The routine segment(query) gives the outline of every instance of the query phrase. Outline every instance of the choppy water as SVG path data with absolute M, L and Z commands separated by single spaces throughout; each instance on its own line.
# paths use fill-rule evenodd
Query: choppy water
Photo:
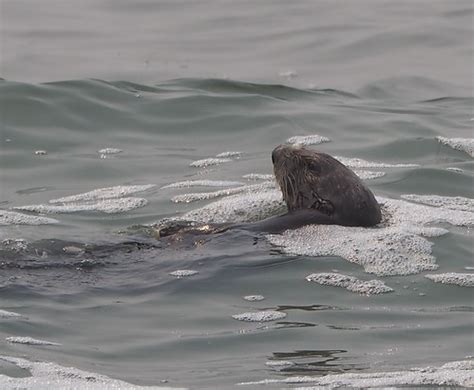
M 232 388 L 238 383 L 261 382 L 271 387 L 290 386 L 297 377 L 404 370 L 462 360 L 474 354 L 472 272 L 473 179 L 472 2 L 309 2 L 122 2 L 93 1 L 74 4 L 45 1 L 41 8 L 26 0 L 1 2 L 2 46 L 0 93 L 0 251 L 0 354 L 0 386 L 47 387 L 55 367 L 27 362 L 51 362 L 79 369 L 56 377 L 59 384 L 95 388 L 127 385 L 97 376 L 101 374 L 133 384 L 201 388 Z M 123 242 L 136 226 L 185 215 L 198 220 L 242 220 L 274 213 L 282 206 L 269 178 L 246 174 L 272 174 L 270 151 L 293 136 L 319 135 L 315 148 L 336 156 L 358 172 L 385 205 L 389 221 L 378 230 L 338 228 L 303 230 L 270 237 L 240 232 L 215 235 L 196 245 L 191 242 L 151 246 Z M 457 371 L 447 373 L 464 385 L 474 382 L 472 369 Z M 375 279 L 394 291 L 368 296 L 375 286 L 362 283 Z M 95 193 L 72 199 L 62 198 L 116 185 L 111 194 Z M 442 384 L 420 372 L 413 383 Z M 199 271 L 193 275 L 179 278 L 169 273 L 181 270 Z M 256 319 L 275 319 L 268 322 L 245 322 L 261 310 Z M 440 277 L 428 275 L 448 273 L 442 280 L 456 284 L 435 283 Z M 88 255 L 87 242 L 101 247 Z M 211 157 L 220 164 L 195 163 Z M 212 192 L 199 200 L 189 194 Z M 314 283 L 319 279 L 345 288 Z M 265 299 L 242 298 L 261 294 Z M 251 190 L 234 189 L 252 184 Z

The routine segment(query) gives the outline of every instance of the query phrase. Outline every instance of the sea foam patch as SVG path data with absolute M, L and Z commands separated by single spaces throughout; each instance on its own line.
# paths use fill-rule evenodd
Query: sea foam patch
M 265 182 L 257 184 L 224 189 L 212 192 L 193 193 L 177 195 L 171 198 L 172 201 L 176 203 L 188 203 L 196 201 L 211 199 L 223 196 L 227 196 L 244 192 L 248 192 L 259 191 L 270 188 L 275 187 L 275 184 L 272 182 Z
M 346 288 L 349 291 L 364 295 L 372 295 L 385 293 L 394 291 L 393 289 L 385 285 L 382 281 L 378 280 L 363 281 L 354 277 L 337 273 L 316 273 L 306 276 L 306 281 L 315 282 L 322 285 Z
M 19 318 L 23 317 L 22 315 L 17 313 L 4 310 L 0 309 L 0 319 L 5 318 Z
M 201 187 L 223 187 L 242 186 L 244 183 L 237 181 L 210 180 L 190 180 L 186 181 L 183 181 L 169 184 L 162 187 L 162 189 L 175 188 Z
M 474 273 L 444 273 L 440 274 L 428 274 L 424 276 L 434 282 L 446 284 L 450 284 L 465 287 L 474 287 Z
M 250 322 L 267 322 L 274 321 L 285 318 L 287 315 L 286 313 L 272 310 L 265 310 L 267 311 L 249 312 L 233 315 L 232 318 L 239 321 Z
M 266 298 L 262 295 L 246 295 L 248 296 L 244 296 L 243 299 L 250 302 L 257 301 L 261 301 L 265 299 Z
M 464 171 L 463 169 L 456 167 L 447 167 L 446 170 L 458 173 L 463 173 Z
M 462 151 L 468 154 L 472 157 L 474 157 L 474 138 L 449 138 L 440 136 L 436 136 L 436 140 L 442 144 L 450 147 L 456 150 Z
M 238 151 L 228 151 L 217 154 L 215 157 L 218 158 L 237 158 L 241 156 L 242 154 L 242 152 Z
M 379 178 L 384 176 L 387 174 L 384 172 L 376 171 L 356 170 L 354 172 L 357 176 L 363 180 L 367 180 Z
M 353 373 L 333 374 L 322 376 L 296 376 L 279 379 L 267 379 L 256 381 L 239 383 L 239 385 L 248 385 L 252 386 L 259 385 L 284 384 L 310 384 L 315 387 L 305 387 L 305 389 L 310 389 L 359 388 L 378 388 L 414 386 L 429 387 L 427 386 L 474 387 L 474 360 L 464 360 L 447 363 L 439 367 L 431 367 L 413 368 L 401 371 L 396 371 L 361 373 Z
M 123 150 L 116 148 L 112 148 L 109 147 L 101 149 L 97 152 L 100 154 L 109 155 L 122 153 L 123 151 Z
M 152 184 L 147 185 L 119 186 L 101 188 L 84 193 L 50 200 L 48 204 L 28 205 L 15 207 L 14 209 L 40 213 L 70 213 L 86 211 L 97 211 L 110 214 L 117 213 L 121 213 L 145 206 L 149 202 L 143 198 L 132 197 L 128 196 L 135 193 L 146 191 L 156 186 Z
M 229 158 L 207 158 L 205 159 L 197 160 L 190 163 L 190 167 L 195 167 L 202 168 L 210 166 L 217 165 L 225 163 L 230 162 L 233 160 Z
M 302 146 L 316 145 L 327 142 L 330 142 L 330 139 L 326 137 L 315 134 L 313 135 L 299 136 L 295 136 L 291 137 L 286 140 L 286 143 L 294 145 L 304 145 Z
M 51 200 L 48 202 L 52 204 L 61 203 L 77 202 L 86 201 L 94 201 L 108 199 L 113 199 L 122 198 L 135 193 L 146 191 L 156 186 L 153 184 L 149 184 L 147 185 L 140 185 L 120 186 L 116 186 L 96 189 L 88 192 L 56 199 Z
M 214 202 L 201 208 L 186 213 L 179 219 L 208 223 L 243 222 L 249 222 L 258 221 L 265 218 L 286 211 L 286 206 L 282 199 L 281 192 L 275 189 L 268 189 L 266 190 L 256 191 L 249 193 L 245 193 L 229 196 Z
M 54 219 L 45 217 L 28 215 L 21 213 L 10 211 L 0 210 L 0 225 L 6 226 L 11 225 L 37 225 L 52 224 L 60 222 Z
M 339 156 L 334 156 L 334 158 L 338 160 L 342 163 L 348 167 L 353 168 L 407 168 L 418 167 L 418 164 L 406 163 L 385 163 L 379 162 L 369 161 L 359 158 L 351 158 Z
M 433 244 L 426 237 L 435 237 L 448 233 L 446 229 L 435 227 L 425 226 L 430 223 L 444 222 L 459 226 L 474 226 L 474 213 L 468 211 L 454 210 L 447 207 L 434 207 L 410 203 L 402 200 L 377 198 L 382 205 L 384 220 L 379 226 L 373 228 L 349 227 L 334 225 L 310 225 L 294 230 L 289 230 L 280 235 L 267 235 L 268 240 L 273 244 L 280 247 L 284 253 L 295 255 L 318 256 L 338 256 L 363 267 L 366 272 L 373 273 L 380 276 L 393 275 L 405 275 L 428 271 L 436 270 L 437 266 L 431 248 Z
M 113 379 L 107 376 L 85 371 L 70 367 L 66 367 L 50 362 L 31 362 L 25 359 L 0 355 L 0 359 L 15 365 L 21 369 L 27 370 L 31 375 L 27 377 L 12 377 L 0 374 L 0 388 L 5 389 L 46 390 L 82 389 L 87 390 L 119 389 L 136 390 L 165 390 L 173 388 L 158 386 L 141 386 L 135 385 L 119 380 Z
M 262 174 L 254 173 L 250 173 L 242 176 L 244 179 L 249 180 L 267 180 L 269 181 L 274 179 L 274 176 L 271 174 Z
M 459 196 L 455 197 L 451 197 L 434 195 L 424 195 L 410 194 L 401 195 L 401 198 L 414 202 L 428 205 L 436 207 L 443 207 L 455 210 L 458 210 L 474 212 L 474 199 Z
M 24 344 L 28 345 L 41 346 L 59 346 L 62 344 L 43 340 L 35 339 L 31 337 L 17 337 L 11 336 L 13 337 L 7 337 L 6 340 L 7 341 L 11 343 Z
M 169 273 L 169 275 L 173 276 L 178 278 L 187 277 L 193 276 L 199 273 L 199 272 L 195 270 L 191 270 L 185 269 L 187 270 L 177 270 Z
M 52 204 L 48 204 L 30 205 L 14 207 L 14 209 L 40 213 L 71 213 L 87 211 L 97 211 L 110 214 L 121 213 L 145 206 L 148 202 L 145 198 L 126 197 L 125 198 L 115 199 L 106 199 L 98 202 L 78 203 L 70 202 L 62 205 Z

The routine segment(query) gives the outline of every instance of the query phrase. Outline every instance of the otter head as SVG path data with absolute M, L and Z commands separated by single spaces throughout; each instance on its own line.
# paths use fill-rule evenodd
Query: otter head
M 287 205 L 289 211 L 293 211 L 299 209 L 315 209 L 327 215 L 332 215 L 334 211 L 334 206 L 329 199 L 324 199 L 319 190 L 320 177 L 327 164 L 327 155 L 306 149 L 300 146 L 280 145 L 273 150 L 272 155 L 272 160 L 274 168 L 274 174 L 283 194 L 283 198 Z

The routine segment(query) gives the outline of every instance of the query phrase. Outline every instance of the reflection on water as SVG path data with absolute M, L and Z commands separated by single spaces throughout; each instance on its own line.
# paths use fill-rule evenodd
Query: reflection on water
M 286 366 L 282 366 L 277 370 L 287 375 L 321 375 L 339 373 L 360 371 L 368 368 L 367 364 L 355 363 L 350 363 L 351 357 L 343 356 L 349 351 L 343 350 L 299 350 L 291 352 L 273 352 L 270 362 L 281 361 L 289 361 L 294 364 Z

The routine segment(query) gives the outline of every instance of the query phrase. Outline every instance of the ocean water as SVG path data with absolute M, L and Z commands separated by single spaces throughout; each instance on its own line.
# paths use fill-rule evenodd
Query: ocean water
M 88 1 L 76 2 L 3 0 L 0 7 L 0 388 L 130 388 L 134 385 L 200 388 L 252 388 L 263 385 L 270 388 L 319 385 L 356 387 L 417 385 L 474 386 L 473 256 L 474 190 L 473 5 L 471 1 L 304 1 L 298 2 L 270 1 Z M 165 219 L 191 219 L 202 223 L 254 220 L 283 211 L 281 197 L 272 180 L 271 150 L 284 142 L 299 142 L 337 157 L 364 178 L 383 206 L 384 223 L 375 228 L 309 227 L 272 236 L 238 231 L 184 238 L 178 242 L 158 240 L 149 235 L 149 226 Z

